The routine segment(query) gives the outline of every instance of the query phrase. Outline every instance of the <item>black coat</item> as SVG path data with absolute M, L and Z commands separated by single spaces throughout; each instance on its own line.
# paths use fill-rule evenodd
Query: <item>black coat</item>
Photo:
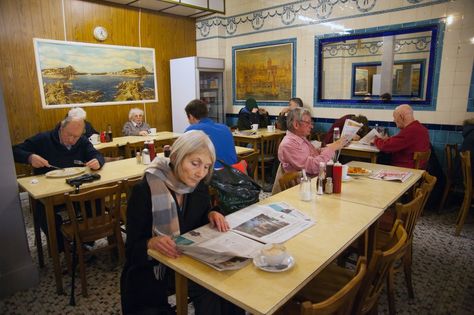
M 75 165 L 73 160 L 79 160 L 86 162 L 96 158 L 102 167 L 105 162 L 104 158 L 100 152 L 99 153 L 85 136 L 81 136 L 76 143 L 70 150 L 60 143 L 59 134 L 59 125 L 56 128 L 50 131 L 40 133 L 24 141 L 23 143 L 13 146 L 14 161 L 18 163 L 28 164 L 29 155 L 36 154 L 44 158 L 52 165 L 59 167 L 71 167 Z M 50 168 L 44 167 L 42 168 L 34 168 L 34 174 L 43 174 L 51 170 Z

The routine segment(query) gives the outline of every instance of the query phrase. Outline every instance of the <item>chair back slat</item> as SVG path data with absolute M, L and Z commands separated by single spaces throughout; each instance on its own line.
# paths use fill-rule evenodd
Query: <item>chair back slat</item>
M 429 151 L 418 152 L 414 152 L 413 159 L 415 163 L 415 169 L 426 169 L 431 154 L 431 150 L 427 150 Z
M 455 235 L 459 235 L 461 231 L 467 216 L 471 207 L 473 195 L 472 179 L 471 158 L 471 151 L 464 151 L 460 153 L 461 163 L 461 167 L 463 175 L 464 195 L 463 202 L 459 211 L 457 220 L 456 225 Z
M 144 145 L 145 139 L 144 141 L 133 143 L 127 143 L 125 146 L 125 156 L 126 158 L 130 158 L 135 157 L 137 152 L 141 152 L 143 149 L 145 145 L 145 143 Z
M 415 197 L 411 201 L 405 204 L 397 203 L 395 207 L 397 215 L 397 219 L 401 220 L 410 241 L 412 239 L 415 226 L 418 219 L 421 214 L 422 207 L 424 199 L 426 194 L 426 190 L 422 190 L 421 188 L 416 189 Z

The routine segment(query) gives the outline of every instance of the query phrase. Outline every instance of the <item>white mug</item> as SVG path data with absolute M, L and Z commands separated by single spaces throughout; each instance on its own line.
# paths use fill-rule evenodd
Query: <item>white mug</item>
M 253 131 L 257 131 L 259 127 L 259 124 L 252 124 L 251 128 L 252 128 Z
M 267 131 L 270 132 L 274 132 L 275 130 L 275 125 L 268 125 L 267 127 Z
M 156 134 L 157 133 L 157 129 L 155 128 L 150 128 L 149 130 L 149 134 Z
M 348 170 L 349 166 L 347 165 L 343 165 L 342 168 L 342 179 L 346 179 L 348 176 Z
M 99 134 L 93 134 L 89 137 L 89 141 L 93 144 L 99 144 L 100 142 L 100 138 Z

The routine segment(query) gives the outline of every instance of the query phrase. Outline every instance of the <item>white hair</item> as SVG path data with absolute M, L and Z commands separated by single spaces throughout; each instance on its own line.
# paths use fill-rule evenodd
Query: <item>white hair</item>
M 132 108 L 129 113 L 129 120 L 131 120 L 133 116 L 138 115 L 142 115 L 142 117 L 144 113 L 143 110 L 142 110 L 138 108 Z
M 86 111 L 83 109 L 79 107 L 75 107 L 70 110 L 69 111 L 67 116 L 71 118 L 76 118 L 85 120 L 86 118 Z

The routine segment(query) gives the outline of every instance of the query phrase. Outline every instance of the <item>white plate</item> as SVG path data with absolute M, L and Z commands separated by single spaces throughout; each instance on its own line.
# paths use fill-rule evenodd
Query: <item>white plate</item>
M 287 257 L 284 259 L 282 264 L 274 266 L 267 266 L 263 260 L 263 256 L 259 254 L 255 258 L 254 256 L 253 262 L 255 266 L 262 270 L 269 272 L 283 272 L 290 269 L 294 266 L 295 262 L 294 258 L 291 255 L 287 254 Z
M 348 171 L 348 175 L 353 176 L 370 176 L 372 174 L 372 170 L 371 170 L 364 168 L 360 168 L 364 170 L 364 173 L 354 173 L 350 172 L 350 168 Z
M 67 168 L 55 170 L 50 171 L 45 174 L 46 177 L 53 178 L 59 178 L 72 176 L 80 174 L 84 172 L 86 168 L 82 167 L 69 167 L 71 168 Z

